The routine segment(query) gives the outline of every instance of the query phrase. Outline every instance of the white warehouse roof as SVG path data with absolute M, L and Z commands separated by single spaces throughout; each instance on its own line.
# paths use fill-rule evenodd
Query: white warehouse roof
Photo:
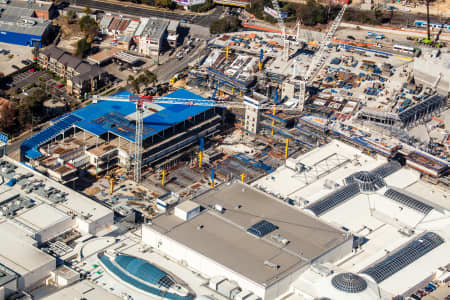
M 113 212 L 105 206 L 99 204 L 87 197 L 41 174 L 22 165 L 16 161 L 8 157 L 2 157 L 0 160 L 6 161 L 11 164 L 17 167 L 15 170 L 16 174 L 32 174 L 32 177 L 25 179 L 36 182 L 39 181 L 45 185 L 45 189 L 54 188 L 66 194 L 65 201 L 60 202 L 55 204 L 43 197 L 35 193 L 31 194 L 33 199 L 45 203 L 59 211 L 58 213 L 55 210 L 43 207 L 37 209 L 46 214 L 49 219 L 47 221 L 43 220 L 38 220 L 29 213 L 29 217 L 36 222 L 41 224 L 35 224 L 37 225 L 46 226 L 45 222 L 49 222 L 63 216 L 59 212 L 71 215 L 73 214 L 77 216 L 78 221 L 88 224 L 94 223 L 100 221 L 102 226 L 111 225 L 113 224 Z M 11 189 L 23 194 L 23 191 L 20 186 L 20 182 L 11 188 L 5 184 L 0 185 L 0 193 L 9 189 Z M 101 226 L 95 226 L 99 231 Z
M 0 263 L 6 266 L 22 276 L 35 271 L 41 267 L 53 262 L 56 267 L 56 259 L 33 246 L 34 242 L 31 238 L 26 237 L 24 230 L 13 224 L 6 221 L 0 224 Z

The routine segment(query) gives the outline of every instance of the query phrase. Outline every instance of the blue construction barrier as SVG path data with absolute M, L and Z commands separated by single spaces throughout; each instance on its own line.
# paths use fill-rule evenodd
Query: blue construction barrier
M 245 154 L 239 153 L 238 155 L 237 153 L 234 157 L 240 160 L 257 168 L 259 168 L 263 170 L 268 173 L 270 173 L 274 171 L 275 170 L 271 167 L 261 162 L 259 162 L 253 159 L 246 156 Z

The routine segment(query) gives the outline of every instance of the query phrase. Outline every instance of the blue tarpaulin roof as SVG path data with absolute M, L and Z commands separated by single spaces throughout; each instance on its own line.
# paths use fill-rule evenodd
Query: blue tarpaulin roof
M 52 122 L 52 125 L 39 132 L 39 133 L 25 140 L 21 145 L 21 150 L 27 158 L 32 159 L 37 159 L 43 155 L 37 150 L 40 146 L 63 132 L 71 127 L 75 123 L 82 120 L 76 116 L 70 114 L 66 114 L 55 122 Z
M 130 96 L 129 92 L 123 91 L 113 96 L 125 96 L 123 101 L 100 101 L 94 104 L 89 105 L 72 113 L 84 120 L 75 124 L 77 126 L 96 135 L 100 135 L 109 132 L 120 136 L 134 142 L 135 140 L 135 121 L 126 119 L 126 116 L 134 113 L 136 109 L 135 103 L 128 101 L 126 96 Z M 208 110 L 211 106 L 190 105 L 176 104 L 169 104 L 158 102 L 157 104 L 164 108 L 144 118 L 144 133 L 143 138 L 145 139 L 189 118 Z M 165 96 L 171 98 L 187 99 L 191 102 L 196 100 L 205 101 L 207 99 L 183 89 L 181 89 Z M 110 126 L 110 123 L 119 124 L 122 126 Z
M 21 146 L 21 150 L 28 159 L 36 159 L 43 155 L 37 149 L 43 144 L 74 125 L 95 135 L 100 135 L 110 132 L 133 142 L 135 142 L 135 121 L 126 117 L 136 112 L 136 104 L 127 98 L 131 93 L 127 91 L 121 91 L 113 96 L 124 96 L 124 101 L 99 101 L 98 103 L 92 104 L 53 120 L 52 125 L 24 141 Z M 203 112 L 212 107 L 206 106 L 183 104 L 168 104 L 159 102 L 158 104 L 162 109 L 144 118 L 143 140 L 147 138 Z M 165 97 L 186 99 L 187 104 L 197 100 L 204 101 L 208 101 L 207 99 L 183 89 L 179 89 Z

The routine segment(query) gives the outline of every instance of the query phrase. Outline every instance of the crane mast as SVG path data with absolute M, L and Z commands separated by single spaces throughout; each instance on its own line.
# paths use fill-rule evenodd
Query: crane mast
M 303 111 L 304 103 L 306 100 L 306 85 L 311 84 L 314 79 L 317 75 L 323 66 L 327 53 L 326 49 L 333 37 L 342 20 L 344 14 L 348 4 L 344 4 L 329 29 L 323 40 L 319 43 L 319 47 L 317 51 L 314 55 L 311 63 L 305 75 L 300 82 L 300 87 L 299 91 L 300 95 L 297 108 L 301 111 Z M 294 71 L 294 78 L 296 75 Z
M 94 95 L 91 102 L 96 103 L 99 101 L 128 101 L 136 103 L 136 129 L 135 136 L 134 159 L 134 181 L 138 183 L 141 181 L 143 144 L 143 122 L 145 106 L 149 104 L 180 104 L 192 106 L 207 106 L 214 107 L 237 108 L 246 108 L 247 106 L 244 102 L 222 101 L 177 98 L 163 97 L 157 97 L 137 95 L 121 96 L 100 96 Z M 294 110 L 298 109 L 294 107 L 288 107 L 281 105 L 277 105 L 263 104 L 258 107 L 259 110 L 263 109 Z
M 281 12 L 278 1 L 276 0 L 272 0 L 272 4 L 274 8 L 277 12 L 276 19 L 281 30 L 281 32 L 283 43 L 284 48 L 283 51 L 283 58 L 286 62 L 288 60 L 289 52 L 288 54 L 289 48 L 289 42 L 286 37 L 286 30 L 284 22 L 282 17 Z
M 134 182 L 139 183 L 141 179 L 142 164 L 143 140 L 143 103 L 139 104 L 139 102 L 137 102 L 136 113 L 136 122 L 135 145 L 135 150 L 134 157 L 135 155 L 134 174 Z

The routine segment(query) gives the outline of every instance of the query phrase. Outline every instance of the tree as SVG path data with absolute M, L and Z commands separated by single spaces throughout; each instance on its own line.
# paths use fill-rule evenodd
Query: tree
M 272 8 L 273 8 L 271 1 L 272 0 L 251 0 L 250 5 L 249 4 L 246 8 L 246 10 L 252 14 L 258 19 L 264 19 L 265 16 L 264 9 L 265 6 Z
M 313 26 L 319 23 L 324 24 L 328 22 L 328 15 L 327 8 L 320 4 L 314 0 L 308 0 L 306 4 L 300 4 L 296 6 L 296 16 L 300 18 L 303 24 L 309 26 Z
M 77 17 L 76 12 L 72 10 L 69 10 L 67 13 L 66 17 L 67 19 L 67 23 L 69 24 L 73 24 L 75 23 L 77 19 L 76 19 Z
M 131 85 L 131 87 L 135 94 L 139 94 L 140 92 L 140 82 L 139 84 L 138 80 L 133 80 L 130 85 Z
M 221 18 L 211 23 L 210 28 L 210 32 L 213 34 L 233 32 L 237 31 L 240 27 L 241 23 L 239 19 L 235 17 L 227 16 L 228 17 Z
M 93 39 L 97 34 L 99 29 L 99 27 L 96 21 L 92 18 L 88 16 L 84 16 L 79 20 L 80 30 L 84 32 L 87 39 L 89 43 L 91 43 Z
M 43 102 L 47 99 L 47 95 L 45 91 L 41 88 L 37 88 L 32 91 L 28 96 L 26 96 L 17 108 L 17 121 L 21 127 L 26 127 L 31 123 L 34 118 L 38 118 L 38 122 L 42 121 L 44 115 Z
M 37 45 L 33 48 L 32 53 L 34 57 L 38 57 L 39 53 L 39 48 Z
M 156 74 L 152 72 L 147 69 L 145 70 L 144 71 L 144 75 L 148 78 L 148 82 L 149 84 L 153 84 L 157 82 L 157 76 Z
M 76 52 L 76 56 L 81 57 L 86 57 L 89 52 L 91 48 L 91 43 L 89 43 L 86 37 L 81 39 L 77 42 Z
M 83 11 L 84 13 L 88 15 L 92 14 L 92 11 L 88 5 L 86 6 L 85 7 Z
M 131 75 L 129 75 L 127 79 L 127 85 L 130 85 L 132 81 L 134 81 L 135 80 L 133 76 Z
M 214 8 L 215 4 L 212 0 L 206 0 L 206 1 L 204 4 L 192 5 L 189 9 L 194 12 L 204 12 L 208 11 L 213 8 Z
M 176 3 L 172 2 L 172 0 L 155 0 L 155 6 L 164 8 L 175 9 L 176 7 Z
M 0 127 L 2 131 L 9 133 L 15 131 L 16 124 L 17 114 L 16 104 L 10 101 L 8 101 L 8 102 L 1 106 L 0 107 Z

